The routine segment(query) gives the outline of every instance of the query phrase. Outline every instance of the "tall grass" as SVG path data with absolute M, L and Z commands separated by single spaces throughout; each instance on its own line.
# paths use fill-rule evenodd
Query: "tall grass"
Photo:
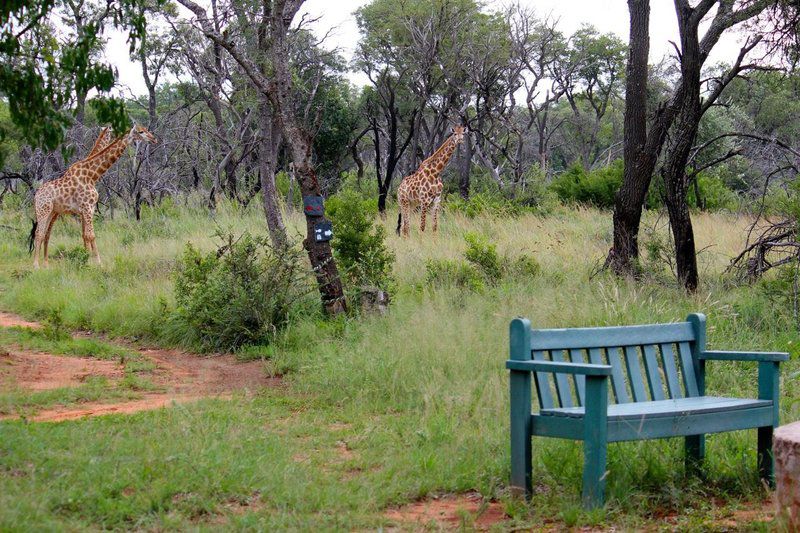
M 225 472 L 249 480 L 218 491 L 225 494 L 262 490 L 282 525 L 291 524 L 292 509 L 299 513 L 296 524 L 333 525 L 313 517 L 324 509 L 338 509 L 346 527 L 380 524 L 380 519 L 363 517 L 386 506 L 437 492 L 477 489 L 489 496 L 504 497 L 508 470 L 507 374 L 502 363 L 507 358 L 508 322 L 515 316 L 527 316 L 536 327 L 598 326 L 682 320 L 691 311 L 708 314 L 710 348 L 787 350 L 793 353 L 782 378 L 784 420 L 800 419 L 798 336 L 789 315 L 756 286 L 736 286 L 722 272 L 743 244 L 748 220 L 731 215 L 702 213 L 693 216 L 703 282 L 697 294 L 687 296 L 672 279 L 665 265 L 643 257 L 644 280 L 625 280 L 597 271 L 611 245 L 611 213 L 591 209 L 562 207 L 544 217 L 530 214 L 511 219 L 444 214 L 439 235 L 421 234 L 414 223 L 410 240 L 394 236 L 391 214 L 386 222 L 389 248 L 396 254 L 397 292 L 387 316 L 365 316 L 326 321 L 319 315 L 296 317 L 270 349 L 276 367 L 289 373 L 290 395 L 301 403 L 290 408 L 275 396 L 249 403 L 244 400 L 227 409 L 211 403 L 174 414 L 151 414 L 113 423 L 132 428 L 155 424 L 148 436 L 160 440 L 175 432 L 189 432 L 187 447 L 202 437 L 212 446 L 240 441 L 239 454 L 269 453 L 278 458 L 268 474 L 261 463 L 240 457 L 247 465 Z M 214 217 L 188 206 L 148 212 L 140 224 L 127 219 L 101 220 L 96 227 L 104 268 L 55 263 L 47 270 L 32 272 L 20 237 L 0 238 L 0 307 L 37 319 L 57 307 L 69 326 L 164 342 L 159 325 L 172 303 L 172 274 L 175 262 L 187 241 L 202 250 L 211 249 L 216 228 L 265 233 L 263 217 L 256 204 L 245 210 L 221 202 Z M 569 522 L 639 524 L 657 510 L 697 506 L 698 497 L 750 498 L 759 494 L 755 465 L 755 438 L 751 431 L 709 437 L 707 480 L 684 479 L 679 439 L 610 446 L 609 507 L 605 514 L 586 516 L 577 512 L 582 450 L 577 443 L 538 438 L 534 444 L 534 502 L 528 508 L 508 500 L 507 510 L 522 524 L 534 524 L 544 516 Z M 508 278 L 480 293 L 456 288 L 433 288 L 425 285 L 426 260 L 462 258 L 468 231 L 486 236 L 503 256 L 533 255 L 541 265 L 541 274 L 526 279 Z M 337 484 L 324 469 L 316 474 L 296 466 L 280 448 L 281 434 L 272 432 L 274 410 L 294 420 L 280 430 L 296 436 L 305 426 L 338 419 L 349 421 L 348 442 L 359 454 L 355 478 L 373 493 L 357 492 L 364 505 L 344 493 L 353 489 L 352 477 Z M 723 395 L 753 394 L 756 386 L 755 367 L 717 362 L 708 371 L 708 392 Z M 127 443 L 139 435 L 134 433 L 115 442 L 119 452 L 159 464 L 170 446 L 147 444 L 141 454 Z M 61 223 L 55 228 L 54 245 L 70 247 L 80 243 L 75 228 Z M 646 238 L 666 239 L 666 228 L 655 212 L 645 214 Z M 148 519 L 165 526 L 170 510 L 184 508 L 164 497 Z M 296 487 L 263 477 L 297 477 L 315 503 L 299 503 Z M 92 513 L 68 515 L 106 528 L 120 525 Z M 111 422 L 93 421 L 84 427 L 100 430 L 98 444 L 108 443 Z M 192 485 L 195 473 L 188 464 L 170 472 Z M 0 223 L 23 227 L 21 213 L 2 213 Z M 206 494 L 192 509 L 218 505 L 223 496 Z M 335 442 L 334 431 L 315 426 L 315 438 Z M 145 511 L 135 506 L 121 523 L 135 524 Z M 53 431 L 52 438 L 74 439 L 69 425 Z M 201 467 L 212 486 L 223 482 L 220 473 Z M 45 429 L 31 429 L 30 436 L 43 443 L 50 439 Z M 299 234 L 302 219 L 288 216 L 290 231 Z M 240 428 L 223 426 L 224 415 L 241 422 Z M 165 473 L 132 474 L 135 481 L 146 475 L 163 481 Z M 194 436 L 194 422 L 211 433 Z M 26 429 L 14 428 L 15 438 L 22 439 Z M 319 450 L 310 445 L 304 452 L 315 457 Z M 342 494 L 342 501 L 334 502 L 329 494 Z M 259 433 L 266 422 L 269 439 Z

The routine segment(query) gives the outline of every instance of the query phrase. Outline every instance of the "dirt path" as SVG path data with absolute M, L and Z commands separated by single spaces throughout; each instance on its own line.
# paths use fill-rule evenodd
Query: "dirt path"
M 177 350 L 139 349 L 123 342 L 127 348 L 135 351 L 155 364 L 155 370 L 142 374 L 160 391 L 145 394 L 139 399 L 119 402 L 105 401 L 58 406 L 40 411 L 28 420 L 39 421 L 56 421 L 111 414 L 125 414 L 167 407 L 176 403 L 184 403 L 211 397 L 230 397 L 235 393 L 253 393 L 265 387 L 279 386 L 281 378 L 267 376 L 262 361 L 238 362 L 232 354 L 206 357 Z M 113 384 L 124 378 L 125 372 L 123 362 L 33 352 L 22 350 L 0 350 L 0 390 L 11 387 L 32 391 L 38 391 L 77 386 L 94 377 L 103 377 Z M 42 326 L 7 312 L 0 312 L 0 327 L 14 326 L 36 328 Z M 76 336 L 85 337 L 91 336 L 82 332 Z M 14 414 L 0 419 L 17 418 Z

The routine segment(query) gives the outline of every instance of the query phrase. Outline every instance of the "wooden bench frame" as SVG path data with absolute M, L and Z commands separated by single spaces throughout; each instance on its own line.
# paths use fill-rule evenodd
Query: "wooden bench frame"
M 614 327 L 532 330 L 528 319 L 516 318 L 510 324 L 510 358 L 506 363 L 510 376 L 511 487 L 515 493 L 529 495 L 532 489 L 531 470 L 532 436 L 556 437 L 584 441 L 584 461 L 582 501 L 586 509 L 602 506 L 604 502 L 608 442 L 684 436 L 687 471 L 696 471 L 705 456 L 705 434 L 751 428 L 758 428 L 758 467 L 761 478 L 773 484 L 772 429 L 779 425 L 779 362 L 788 360 L 788 354 L 781 352 L 706 351 L 706 317 L 694 312 L 682 323 Z M 758 400 L 718 398 L 705 396 L 705 361 L 758 361 Z M 540 411 L 532 415 L 532 376 L 535 383 Z M 612 389 L 617 403 L 608 404 Z M 647 384 L 642 376 L 642 366 L 647 376 Z

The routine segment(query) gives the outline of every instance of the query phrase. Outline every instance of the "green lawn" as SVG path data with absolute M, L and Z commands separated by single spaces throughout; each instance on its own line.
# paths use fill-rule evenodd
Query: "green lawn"
M 153 412 L 60 423 L 0 422 L 0 530 L 137 528 L 142 529 L 372 529 L 390 524 L 382 515 L 384 509 L 435 494 L 474 490 L 502 502 L 511 519 L 501 527 L 540 525 L 553 520 L 560 525 L 665 526 L 664 515 L 676 514 L 676 528 L 715 528 L 714 517 L 764 498 L 755 470 L 755 431 L 709 436 L 705 479 L 684 477 L 681 439 L 611 445 L 609 453 L 608 504 L 605 510 L 587 514 L 579 510 L 581 451 L 580 444 L 540 438 L 534 442 L 535 497 L 529 505 L 508 497 L 507 345 L 508 323 L 516 315 L 526 316 L 537 326 L 608 325 L 680 320 L 694 310 L 708 314 L 710 348 L 754 348 L 792 352 L 781 379 L 784 421 L 800 419 L 798 331 L 777 280 L 741 287 L 720 273 L 742 245 L 746 222 L 734 216 L 700 214 L 695 217 L 703 285 L 697 295 L 683 295 L 657 261 L 645 257 L 645 279 L 635 282 L 594 273 L 611 244 L 610 212 L 564 208 L 544 217 L 529 215 L 510 220 L 444 215 L 439 236 L 419 235 L 414 225 L 411 240 L 400 240 L 390 232 L 389 245 L 396 253 L 397 292 L 388 315 L 326 321 L 318 314 L 296 317 L 270 350 L 273 368 L 286 373 L 287 387 L 229 400 L 210 400 Z M 0 223 L 21 229 L 0 234 L 0 308 L 41 320 L 57 309 L 66 326 L 162 344 L 176 343 L 159 326 L 172 301 L 172 270 L 186 241 L 209 250 L 215 228 L 264 232 L 263 218 L 256 203 L 245 211 L 221 204 L 214 219 L 187 206 L 146 212 L 142 223 L 124 219 L 98 221 L 96 231 L 105 267 L 82 266 L 57 258 L 48 270 L 33 272 L 23 242 L 26 214 L 8 210 L 0 215 Z M 425 286 L 425 260 L 460 257 L 467 230 L 485 234 L 507 255 L 526 253 L 539 260 L 543 272 L 536 277 L 506 281 L 480 292 Z M 755 394 L 756 367 L 735 363 L 710 363 L 707 390 L 720 395 Z M 81 243 L 74 224 L 57 224 L 52 248 L 71 248 Z M 664 228 L 647 215 L 644 248 L 663 237 Z

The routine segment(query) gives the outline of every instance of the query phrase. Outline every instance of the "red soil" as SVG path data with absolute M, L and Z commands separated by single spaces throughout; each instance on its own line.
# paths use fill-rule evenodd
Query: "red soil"
M 84 403 L 79 406 L 61 406 L 41 411 L 29 419 L 35 421 L 56 421 L 111 414 L 125 414 L 166 407 L 176 403 L 183 403 L 209 397 L 230 397 L 233 392 L 249 392 L 280 384 L 280 378 L 267 377 L 261 361 L 239 362 L 231 355 L 205 357 L 176 350 L 143 349 L 137 352 L 155 363 L 156 370 L 142 375 L 164 392 L 149 393 L 134 401 Z M 124 378 L 124 365 L 120 362 L 15 350 L 9 351 L 0 349 L 0 391 L 16 388 L 34 391 L 76 386 L 90 377 L 104 377 L 112 383 Z M 7 327 L 16 326 L 36 328 L 41 326 L 9 313 L 0 312 L 0 326 Z M 17 417 L 13 416 L 0 416 L 0 420 Z
M 418 501 L 402 507 L 388 510 L 383 516 L 402 526 L 417 528 L 423 528 L 429 525 L 434 525 L 438 528 L 449 530 L 461 529 L 465 527 L 469 529 L 488 530 L 495 524 L 504 522 L 507 518 L 500 502 L 486 501 L 476 491 L 463 494 L 457 495 L 450 495 Z

